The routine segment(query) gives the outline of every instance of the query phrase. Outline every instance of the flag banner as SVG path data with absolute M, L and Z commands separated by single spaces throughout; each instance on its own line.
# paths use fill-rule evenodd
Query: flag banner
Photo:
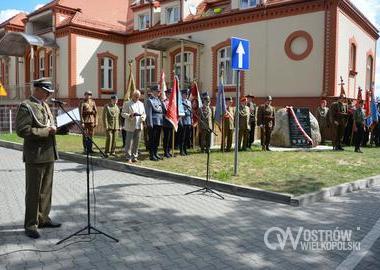
M 160 93 L 162 100 L 166 100 L 167 98 L 166 94 L 167 88 L 165 77 L 165 75 L 164 71 L 162 71 L 159 85 Z
M 377 103 L 374 97 L 374 94 L 372 93 L 370 106 L 371 116 L 373 123 L 378 122 L 379 118 L 378 119 L 378 114 Z
M 6 90 L 0 81 L 0 96 L 6 97 L 8 95 Z
M 220 78 L 220 83 L 218 89 L 216 104 L 215 115 L 215 121 L 218 126 L 221 127 L 224 116 L 226 112 L 226 106 L 224 88 L 223 81 L 223 77 Z
M 371 114 L 370 109 L 371 111 L 370 103 L 371 95 L 369 90 L 367 90 L 366 93 L 366 99 L 364 104 L 364 108 L 366 117 L 369 117 Z
M 195 127 L 198 125 L 199 121 L 199 111 L 202 107 L 203 105 L 201 99 L 200 94 L 197 83 L 195 81 L 192 83 L 191 90 L 190 99 L 192 106 L 192 118 L 193 126 Z
M 178 77 L 176 76 L 175 75 L 174 79 L 172 92 L 170 96 L 166 114 L 165 117 L 173 126 L 175 131 L 177 131 L 178 127 L 179 118 L 178 107 L 178 96 L 179 92 L 178 81 Z M 181 103 L 182 105 L 182 100 Z
M 132 62 L 130 62 L 129 65 L 129 73 L 128 80 L 127 89 L 124 96 L 124 101 L 127 101 L 131 99 L 133 93 L 136 89 L 135 81 L 132 70 Z

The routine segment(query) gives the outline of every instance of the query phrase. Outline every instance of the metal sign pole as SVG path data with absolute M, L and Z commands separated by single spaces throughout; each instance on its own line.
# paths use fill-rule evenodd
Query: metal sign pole
M 237 80 L 236 97 L 236 101 L 235 120 L 235 138 L 234 157 L 234 176 L 237 176 L 238 174 L 238 150 L 239 146 L 238 142 L 239 136 L 239 105 L 240 95 L 240 70 L 237 70 Z

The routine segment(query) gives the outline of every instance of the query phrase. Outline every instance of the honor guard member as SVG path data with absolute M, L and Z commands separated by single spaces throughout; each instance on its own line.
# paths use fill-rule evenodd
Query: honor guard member
M 351 145 L 353 140 L 352 136 L 352 132 L 354 123 L 354 119 L 353 115 L 356 110 L 356 106 L 354 105 L 352 100 L 348 100 L 347 109 L 347 118 L 346 125 L 344 131 L 343 140 L 343 144 L 347 145 L 347 146 Z
M 363 107 L 365 101 L 361 100 L 359 102 L 359 106 L 355 111 L 353 116 L 355 128 L 354 126 L 355 133 L 355 137 L 354 135 L 355 141 L 355 152 L 359 153 L 363 153 L 360 148 L 362 142 L 363 142 L 365 130 L 366 129 L 365 120 L 365 115 Z
M 254 142 L 255 138 L 255 133 L 257 117 L 257 106 L 255 102 L 254 101 L 255 97 L 250 95 L 247 95 L 248 101 L 248 105 L 250 113 L 249 120 L 250 129 L 249 134 L 248 144 L 248 148 L 252 148 L 251 147 Z
M 33 82 L 34 92 L 32 96 L 27 100 L 23 101 L 19 107 L 16 118 L 16 134 L 24 139 L 23 152 L 23 160 L 25 163 L 26 187 L 25 202 L 25 220 L 24 224 L 25 232 L 27 236 L 35 239 L 41 237 L 36 228 L 55 227 L 60 227 L 61 224 L 53 222 L 49 216 L 51 208 L 52 193 L 54 166 L 54 162 L 58 159 L 58 155 L 55 138 L 56 130 L 55 121 L 49 107 L 46 102 L 47 98 L 54 92 L 50 81 L 42 78 Z
M 120 110 L 117 104 L 118 100 L 117 96 L 112 94 L 110 103 L 105 106 L 103 110 L 103 121 L 104 127 L 106 131 L 106 137 L 105 152 L 106 154 L 115 155 L 116 141 L 117 132 L 120 130 Z
M 201 152 L 205 152 L 209 150 L 211 145 L 211 130 L 213 130 L 213 124 L 214 114 L 212 109 L 210 106 L 210 98 L 208 95 L 203 98 L 203 105 L 201 109 L 200 110 L 200 130 L 201 148 Z
M 341 94 L 339 97 L 337 102 L 335 102 L 331 105 L 329 114 L 330 118 L 330 122 L 333 128 L 334 134 L 333 145 L 333 149 L 336 151 L 343 151 L 342 145 L 341 145 L 344 132 L 347 120 L 348 115 L 348 111 L 347 106 L 344 102 L 345 102 L 345 95 Z
M 158 149 L 163 122 L 163 106 L 161 101 L 159 98 L 159 90 L 158 86 L 153 86 L 151 90 L 152 90 L 152 94 L 147 101 L 145 110 L 147 119 L 146 118 L 146 123 L 149 130 L 149 143 L 150 160 L 157 161 L 163 158 L 158 155 Z
M 190 100 L 188 100 L 188 92 L 189 92 L 186 88 L 185 90 L 181 90 L 182 98 L 182 103 L 184 110 L 184 114 L 185 115 L 180 118 L 179 124 L 181 127 L 179 137 L 179 143 L 180 155 L 185 156 L 183 155 L 188 155 L 187 150 L 187 148 L 190 142 L 190 138 L 192 123 L 192 109 Z
M 248 144 L 248 138 L 250 130 L 250 110 L 248 106 L 247 105 L 247 97 L 243 97 L 240 99 L 239 118 L 239 135 L 238 140 L 239 150 L 246 151 Z
M 165 116 L 166 115 L 169 102 L 170 94 L 171 96 L 172 91 L 171 89 L 167 89 L 166 94 L 166 99 L 162 101 L 163 105 L 163 141 L 164 155 L 167 159 L 168 158 L 172 157 L 171 151 L 172 147 L 173 131 L 173 126 L 170 121 L 167 120 Z
M 327 106 L 327 101 L 323 99 L 322 101 L 321 99 L 320 105 L 317 109 L 316 116 L 319 125 L 321 136 L 321 144 L 324 144 L 327 136 L 327 130 L 329 126 L 329 122 L 328 115 L 329 108 Z
M 225 147 L 225 151 L 227 152 L 231 151 L 232 141 L 234 129 L 234 120 L 235 110 L 233 106 L 233 99 L 232 97 L 228 97 L 227 99 L 226 97 L 226 111 L 223 120 L 224 121 L 223 126 L 223 137 L 222 139 L 223 141 L 221 146 L 223 151 L 223 147 Z
M 266 99 L 265 104 L 263 104 L 258 108 L 257 119 L 257 123 L 260 127 L 261 133 L 261 140 L 262 150 L 265 151 L 270 151 L 269 147 L 270 143 L 271 135 L 273 129 L 275 125 L 275 110 L 273 106 L 271 106 L 272 101 L 272 97 L 268 96 Z
M 80 113 L 81 123 L 84 130 L 88 137 L 89 136 L 92 140 L 92 138 L 94 134 L 94 129 L 97 125 L 98 123 L 98 119 L 97 108 L 95 103 L 96 102 L 92 100 L 92 92 L 90 91 L 86 91 L 84 95 L 84 100 L 82 100 L 79 107 Z M 83 136 L 83 143 L 84 151 L 86 154 L 88 149 L 89 153 L 93 153 L 92 147 L 92 143 L 90 141 L 86 141 L 86 137 Z

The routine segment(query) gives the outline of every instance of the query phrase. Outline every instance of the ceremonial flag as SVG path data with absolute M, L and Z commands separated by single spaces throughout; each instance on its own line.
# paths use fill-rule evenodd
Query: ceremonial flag
M 346 97 L 346 94 L 344 88 L 344 84 L 342 76 L 340 76 L 341 83 L 339 84 L 341 87 L 340 92 L 340 96 L 343 95 Z
M 370 106 L 371 116 L 373 123 L 378 122 L 378 116 L 377 103 L 374 97 L 374 93 L 371 91 L 372 93 L 371 98 L 371 102 Z
M 199 111 L 202 107 L 203 106 L 200 95 L 200 92 L 199 92 L 197 83 L 195 81 L 192 83 L 191 90 L 190 99 L 192 106 L 192 119 L 193 125 L 195 128 L 198 124 L 199 120 Z
M 166 114 L 165 117 L 173 126 L 175 130 L 176 132 L 178 128 L 179 117 L 178 108 L 178 96 L 179 92 L 178 81 L 178 77 L 174 75 L 174 79 L 172 92 L 170 96 Z
M 1 82 L 0 83 L 0 96 L 5 96 L 3 97 L 7 96 L 7 92 L 5 88 L 3 86 Z
M 371 107 L 370 109 L 370 98 L 371 100 L 370 90 L 367 90 L 366 93 L 366 99 L 364 104 L 364 108 L 366 116 L 366 117 L 370 116 L 371 112 L 370 111 Z
M 358 109 L 359 107 L 359 102 L 363 100 L 362 94 L 362 90 L 359 86 L 358 91 L 357 99 L 356 106 Z
M 160 91 L 162 99 L 162 100 L 166 100 L 167 99 L 166 94 L 167 88 L 165 78 L 165 74 L 163 70 L 161 75 L 160 82 Z
M 130 60 L 129 65 L 129 73 L 127 89 L 125 93 L 124 100 L 125 101 L 127 101 L 131 99 L 132 95 L 132 93 L 136 90 L 136 86 L 134 77 L 132 71 L 132 63 Z
M 224 89 L 223 80 L 223 76 L 221 76 L 220 81 L 218 88 L 217 98 L 216 102 L 215 117 L 215 121 L 218 126 L 221 127 L 224 116 L 226 112 L 226 106 Z

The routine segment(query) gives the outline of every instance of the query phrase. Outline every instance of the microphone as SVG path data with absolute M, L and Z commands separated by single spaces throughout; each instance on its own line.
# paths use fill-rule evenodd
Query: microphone
M 66 102 L 53 98 L 51 98 L 51 102 L 52 102 L 56 104 L 65 105 L 66 103 Z

